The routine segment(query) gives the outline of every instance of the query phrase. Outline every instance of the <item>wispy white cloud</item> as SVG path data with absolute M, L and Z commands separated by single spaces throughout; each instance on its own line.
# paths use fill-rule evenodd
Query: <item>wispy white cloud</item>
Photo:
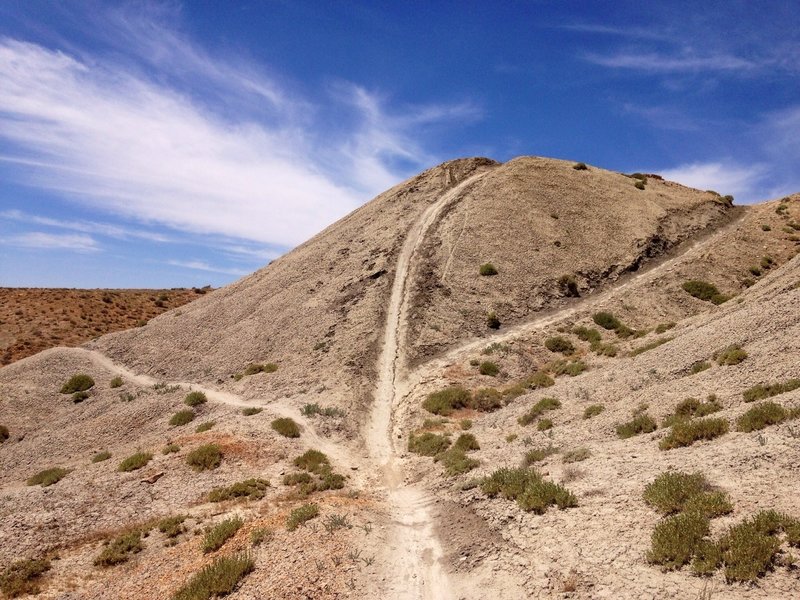
M 702 190 L 712 189 L 724 195 L 731 194 L 740 202 L 752 202 L 764 199 L 764 182 L 770 171 L 768 166 L 764 164 L 745 165 L 730 161 L 724 162 L 701 162 L 679 165 L 673 168 L 658 171 L 663 177 Z
M 558 26 L 559 29 L 584 33 L 588 33 L 615 36 L 626 38 L 665 41 L 673 41 L 675 37 L 652 28 L 636 27 L 629 26 L 625 27 L 619 27 L 600 24 L 579 23 L 577 24 L 569 24 Z
M 728 54 L 698 55 L 690 55 L 647 53 L 619 53 L 608 55 L 589 53 L 584 55 L 585 60 L 591 63 L 606 67 L 658 73 L 678 73 L 710 71 L 723 71 L 743 74 L 758 68 L 773 64 L 772 60 L 755 61 Z
M 0 219 L 10 220 L 18 222 L 82 232 L 124 240 L 129 239 L 141 239 L 154 242 L 166 242 L 173 241 L 170 237 L 159 233 L 93 221 L 76 221 L 55 219 L 32 214 L 17 210 L 0 211 Z
M 55 234 L 43 232 L 28 232 L 21 234 L 4 237 L 3 243 L 13 246 L 33 249 L 50 250 L 68 250 L 82 252 L 95 252 L 100 249 L 99 245 L 91 236 L 80 234 Z
M 131 221 L 160 225 L 188 232 L 281 247 L 292 247 L 414 171 L 437 160 L 414 135 L 433 123 L 479 115 L 472 104 L 406 107 L 392 112 L 383 97 L 351 83 L 335 86 L 326 104 L 312 103 L 245 62 L 214 58 L 159 22 L 120 13 L 106 23 L 105 36 L 122 36 L 135 51 L 135 60 L 64 52 L 17 40 L 0 39 L 0 136 L 8 145 L 0 160 L 14 163 L 21 183 L 40 187 Z M 332 126 L 331 112 L 348 116 Z M 111 230 L 85 230 L 94 234 L 115 235 Z
M 167 261 L 167 264 L 174 266 L 196 270 L 217 273 L 239 276 L 243 276 L 249 273 L 249 271 L 212 265 L 205 261 L 199 260 L 190 260 L 188 261 L 175 259 Z

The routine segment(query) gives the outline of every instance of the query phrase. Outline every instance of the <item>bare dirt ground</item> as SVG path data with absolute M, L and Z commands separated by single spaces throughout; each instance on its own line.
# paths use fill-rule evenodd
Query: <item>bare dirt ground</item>
M 0 288 L 0 365 L 4 365 L 52 347 L 61 346 L 76 346 L 108 333 L 131 328 L 144 323 L 168 310 L 174 309 L 194 300 L 211 289 L 170 289 L 156 290 L 134 289 L 92 289 Z
M 239 282 L 132 331 L 104 337 L 80 349 L 51 349 L 0 369 L 0 422 L 10 433 L 0 448 L 0 567 L 19 557 L 50 556 L 54 567 L 41 581 L 47 598 L 166 598 L 215 557 L 248 550 L 257 564 L 233 598 L 665 598 L 781 598 L 799 595 L 796 573 L 780 563 L 754 586 L 726 584 L 719 573 L 705 580 L 681 571 L 663 572 L 645 560 L 652 530 L 659 516 L 642 501 L 642 488 L 665 469 L 699 470 L 731 495 L 735 512 L 713 522 L 715 533 L 764 507 L 800 516 L 796 498 L 797 426 L 788 422 L 755 434 L 731 431 L 718 439 L 668 451 L 657 449 L 668 427 L 622 441 L 613 432 L 643 402 L 659 424 L 688 395 L 718 394 L 724 417 L 733 423 L 748 407 L 742 389 L 799 376 L 800 280 L 795 224 L 800 218 L 800 197 L 736 210 L 712 195 L 652 179 L 639 191 L 626 176 L 594 170 L 573 173 L 571 162 L 522 159 L 503 169 L 483 158 L 445 163 L 391 190 L 280 261 Z M 466 418 L 481 448 L 470 453 L 479 466 L 450 478 L 439 463 L 407 452 L 408 436 L 431 417 L 420 405 L 427 394 L 450 384 L 505 389 L 560 357 L 542 344 L 552 334 L 570 338 L 587 371 L 556 377 L 553 387 L 523 393 L 492 413 L 462 410 L 426 429 L 458 436 Z M 526 451 L 551 444 L 559 450 L 536 466 L 576 494 L 578 506 L 537 515 L 480 492 L 479 478 L 502 466 L 517 466 Z M 502 239 L 494 206 L 505 196 L 521 224 L 552 211 L 556 197 L 570 220 L 588 225 L 550 232 L 570 244 L 579 297 L 554 287 L 565 270 L 559 248 L 537 230 L 521 245 L 522 230 Z M 142 549 L 121 566 L 101 568 L 91 564 L 105 542 L 124 529 L 174 513 L 187 515 L 187 531 L 172 542 L 153 529 Z M 297 470 L 292 461 L 307 449 L 322 450 L 345 481 L 344 489 L 301 495 L 282 479 Z M 599 356 L 571 332 L 574 325 L 592 327 L 591 314 L 608 309 L 641 332 L 624 339 L 603 329 L 603 341 L 619 348 L 616 356 Z M 207 492 L 255 476 L 271 481 L 262 499 L 210 503 Z M 205 527 L 236 514 L 246 523 L 219 551 L 204 555 L 198 546 Z M 516 419 L 545 395 L 561 400 L 550 430 L 520 425 Z M 630 229 L 592 255 L 591 237 L 620 218 L 613 200 L 636 215 Z M 689 278 L 708 279 L 733 298 L 719 306 L 690 297 L 680 286 Z M 188 453 L 205 443 L 218 443 L 224 456 L 218 469 L 196 472 L 185 463 Z M 90 373 L 97 383 L 81 403 L 58 391 L 62 383 L 76 372 Z M 189 389 L 207 396 L 188 426 L 168 425 Z M 284 527 L 289 511 L 309 502 L 317 505 L 321 514 L 293 532 Z M 71 471 L 50 488 L 23 485 L 32 474 L 57 465 Z M 734 342 L 747 350 L 747 360 L 736 366 L 717 366 L 712 354 Z M 119 460 L 138 451 L 152 452 L 154 458 L 140 471 L 118 473 Z M 485 327 L 483 310 L 509 297 L 499 332 Z M 282 438 L 269 425 L 277 417 L 290 417 L 300 426 L 298 438 Z M 479 279 L 475 267 L 490 254 L 499 275 Z M 248 363 L 276 362 L 278 371 L 244 375 Z M 248 537 L 258 527 L 269 527 L 273 537 L 254 547 Z M 497 375 L 481 375 L 473 363 L 489 359 L 499 366 Z M 564 452 L 585 447 L 589 456 L 577 464 L 564 461 Z M 777 397 L 788 408 L 800 406 L 798 390 Z M 603 404 L 606 410 L 589 421 L 582 416 L 589 404 Z M 325 416 L 303 412 L 313 403 L 336 410 Z M 531 301 L 505 293 L 527 284 Z M 707 359 L 711 368 L 690 376 L 693 363 Z M 665 343 L 633 356 L 629 353 L 661 338 Z M 103 449 L 113 456 L 105 462 L 90 462 Z M 176 453 L 161 454 L 167 443 L 179 446 Z M 263 412 L 244 417 L 244 408 L 260 408 Z

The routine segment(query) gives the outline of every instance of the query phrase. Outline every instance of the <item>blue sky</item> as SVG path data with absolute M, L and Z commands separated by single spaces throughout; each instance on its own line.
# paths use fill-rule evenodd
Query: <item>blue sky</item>
M 0 2 L 0 286 L 159 287 L 222 285 L 259 268 L 398 181 L 439 162 L 460 156 L 483 155 L 502 161 L 524 154 L 564 158 L 622 171 L 644 170 L 751 202 L 800 191 L 800 9 L 796 1 L 726 2 L 325 2 L 62 2 Z

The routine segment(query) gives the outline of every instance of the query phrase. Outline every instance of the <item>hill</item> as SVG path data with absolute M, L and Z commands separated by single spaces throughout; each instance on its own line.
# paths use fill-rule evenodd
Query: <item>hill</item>
M 16 577 L 41 588 L 43 597 L 77 598 L 205 598 L 202 579 L 183 589 L 205 567 L 225 570 L 235 597 L 517 598 L 521 596 L 594 598 L 695 597 L 710 587 L 731 598 L 791 597 L 800 591 L 791 566 L 791 547 L 800 543 L 800 512 L 791 474 L 798 458 L 794 420 L 800 413 L 797 361 L 800 293 L 798 242 L 800 195 L 742 208 L 719 194 L 686 188 L 651 175 L 630 176 L 552 159 L 525 157 L 502 164 L 483 158 L 453 160 L 403 182 L 258 272 L 134 329 L 104 336 L 80 348 L 48 350 L 0 369 L 0 424 L 9 430 L 0 448 L 0 485 L 4 498 L 0 531 L 0 567 L 22 558 L 49 560 L 48 571 Z M 699 474 L 690 511 L 687 496 L 659 512 L 650 484 L 675 471 Z M 742 562 L 726 545 L 726 531 L 761 553 Z M 734 528 L 764 509 L 755 526 Z M 18 564 L 0 583 L 25 570 Z

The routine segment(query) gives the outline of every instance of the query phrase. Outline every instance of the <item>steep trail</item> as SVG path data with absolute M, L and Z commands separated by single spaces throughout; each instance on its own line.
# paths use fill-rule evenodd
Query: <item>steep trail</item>
M 365 440 L 371 464 L 380 468 L 394 525 L 390 540 L 391 564 L 389 587 L 383 592 L 393 598 L 406 599 L 446 599 L 452 597 L 446 574 L 440 564 L 442 550 L 436 537 L 430 511 L 432 500 L 422 488 L 405 484 L 403 469 L 393 435 L 393 415 L 403 376 L 400 370 L 403 364 L 401 339 L 405 326 L 404 320 L 409 294 L 408 280 L 412 262 L 429 229 L 445 208 L 487 172 L 471 176 L 457 185 L 426 209 L 407 235 L 397 261 L 385 326 L 383 345 L 378 364 L 378 379 L 371 416 L 365 430 Z

